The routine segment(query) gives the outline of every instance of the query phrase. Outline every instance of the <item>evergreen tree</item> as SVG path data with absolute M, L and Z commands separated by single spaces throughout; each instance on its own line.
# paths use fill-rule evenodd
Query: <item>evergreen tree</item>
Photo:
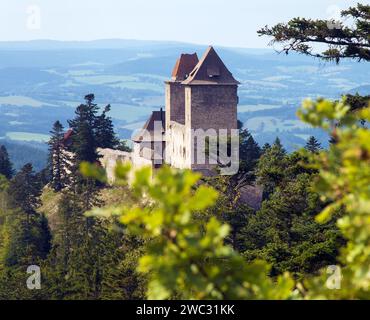
M 35 174 L 33 170 L 32 164 L 28 163 L 21 169 L 11 181 L 8 191 L 9 203 L 12 208 L 19 208 L 25 212 L 27 216 L 33 215 L 41 204 L 40 198 L 41 192 L 41 185 Z
M 68 185 L 68 171 L 70 166 L 71 158 L 68 154 L 63 140 L 64 138 L 64 129 L 62 124 L 58 121 L 56 121 L 53 126 L 51 133 L 51 137 L 49 141 L 49 163 L 51 179 L 50 184 L 54 191 L 59 192 Z
M 285 171 L 287 166 L 286 159 L 286 152 L 281 143 L 278 137 L 270 148 L 266 148 L 259 161 L 258 162 L 256 170 L 257 179 L 257 183 L 263 187 L 263 198 L 266 199 L 272 194 L 274 190 L 283 180 Z
M 272 147 L 271 146 L 269 143 L 265 143 L 262 148 L 261 153 L 262 154 L 263 154 Z
M 74 155 L 73 158 L 73 165 L 71 169 L 73 176 L 73 184 L 78 185 L 82 183 L 86 180 L 79 173 L 79 167 L 82 162 L 87 162 L 94 163 L 98 161 L 99 157 L 97 152 L 97 148 L 113 148 L 117 146 L 119 142 L 116 138 L 113 129 L 112 119 L 106 115 L 110 109 L 109 105 L 105 108 L 101 115 L 97 115 L 99 110 L 98 105 L 94 102 L 95 98 L 94 94 L 85 95 L 85 103 L 78 106 L 75 112 L 75 118 L 69 121 L 70 128 L 73 130 L 72 141 L 70 148 Z
M 240 159 L 240 170 L 249 173 L 253 172 L 255 168 L 259 158 L 261 155 L 261 150 L 258 144 L 250 133 L 247 129 L 242 129 L 240 132 L 240 149 L 239 153 Z
M 96 162 L 98 158 L 98 153 L 97 155 L 96 149 L 98 145 L 96 137 L 96 122 L 98 110 L 98 106 L 94 102 L 95 98 L 93 94 L 85 95 L 85 104 L 82 104 L 76 108 L 75 115 L 75 119 L 68 121 L 70 127 L 73 131 L 71 151 L 74 153 L 74 157 L 78 168 L 79 164 L 84 161 L 92 163 Z
M 1 145 L 0 148 L 0 175 L 2 175 L 6 177 L 7 179 L 11 179 L 13 175 L 13 170 L 11 162 L 9 158 L 9 155 L 5 146 Z
M 110 231 L 107 219 L 89 217 L 84 214 L 95 205 L 101 206 L 97 192 L 81 195 L 69 190 L 60 200 L 57 214 L 60 223 L 54 231 L 53 247 L 46 265 L 46 281 L 50 297 L 57 299 L 91 300 L 104 299 L 127 299 L 142 298 L 141 281 L 134 271 L 135 265 L 139 256 L 140 245 L 124 242 L 122 234 Z
M 302 277 L 309 273 L 314 273 L 322 268 L 337 263 L 338 250 L 345 244 L 335 223 L 319 224 L 315 221 L 316 215 L 324 208 L 324 204 L 320 202 L 319 196 L 311 191 L 312 177 L 309 173 L 302 173 L 280 185 L 263 205 L 262 209 L 254 215 L 248 215 L 246 226 L 241 232 L 241 236 L 244 241 L 244 255 L 249 262 L 258 259 L 263 259 L 272 265 L 272 275 L 280 274 L 287 271 L 292 272 L 295 276 Z
M 107 105 L 100 116 L 97 117 L 96 122 L 96 133 L 97 145 L 101 148 L 108 148 L 112 149 L 116 148 L 119 144 L 120 142 L 116 136 L 115 134 L 113 125 L 111 117 L 107 116 L 107 113 L 110 111 L 111 107 L 110 105 Z
M 26 281 L 29 276 L 27 273 L 27 268 L 32 265 L 41 266 L 44 260 L 48 255 L 50 248 L 51 235 L 46 217 L 36 211 L 40 203 L 39 199 L 40 191 L 38 180 L 32 169 L 32 166 L 28 164 L 18 173 L 0 193 L 0 197 L 2 204 L 0 210 L 0 299 L 4 297 L 7 299 L 41 299 L 46 298 L 44 287 L 42 290 L 29 290 L 26 285 Z
M 346 103 L 350 106 L 352 111 L 360 110 L 361 109 L 365 108 L 369 105 L 370 99 L 370 95 L 362 96 L 357 93 L 354 95 L 348 94 L 344 96 L 346 99 Z
M 321 145 L 317 139 L 313 136 L 311 136 L 308 140 L 305 146 L 305 149 L 312 153 L 317 153 L 322 149 Z

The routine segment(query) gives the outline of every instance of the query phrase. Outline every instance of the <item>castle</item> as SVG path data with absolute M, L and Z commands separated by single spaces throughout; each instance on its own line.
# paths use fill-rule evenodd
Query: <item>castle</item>
M 98 149 L 101 164 L 106 169 L 108 180 L 112 182 L 115 178 L 114 170 L 118 161 L 131 162 L 134 168 L 149 166 L 155 169 L 166 163 L 176 168 L 186 168 L 201 172 L 206 175 L 213 175 L 215 165 L 208 161 L 203 162 L 199 161 L 197 151 L 204 146 L 204 139 L 198 139 L 197 131 L 205 131 L 208 136 L 217 136 L 222 129 L 228 132 L 237 131 L 237 111 L 238 97 L 237 92 L 239 83 L 232 75 L 213 48 L 209 47 L 203 57 L 199 61 L 197 54 L 181 54 L 173 70 L 171 79 L 165 82 L 165 110 L 154 111 L 141 130 L 132 136 L 133 146 L 133 151 L 129 153 L 117 150 L 107 149 Z M 260 208 L 262 200 L 262 190 L 259 186 L 249 185 L 243 187 L 240 191 L 240 201 L 257 210 Z
M 225 65 L 213 47 L 209 47 L 199 61 L 197 54 L 181 54 L 173 70 L 171 79 L 165 82 L 165 111 L 154 111 L 141 130 L 133 136 L 133 152 L 131 156 L 131 160 L 135 166 L 150 165 L 155 169 L 165 163 L 177 168 L 183 169 L 187 168 L 208 174 L 214 166 L 209 159 L 201 161 L 198 151 L 204 147 L 205 141 L 201 141 L 197 132 L 205 131 L 207 136 L 217 136 L 222 129 L 228 134 L 237 129 L 237 113 L 238 97 L 237 92 L 239 83 Z

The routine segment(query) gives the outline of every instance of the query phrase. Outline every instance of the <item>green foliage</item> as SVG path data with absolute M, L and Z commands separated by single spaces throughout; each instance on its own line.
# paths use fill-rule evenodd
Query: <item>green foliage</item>
M 267 277 L 269 268 L 266 264 L 257 261 L 251 265 L 247 265 L 242 257 L 230 247 L 224 244 L 224 239 L 228 236 L 230 228 L 225 224 L 221 224 L 214 216 L 207 221 L 204 230 L 193 220 L 195 212 L 204 210 L 213 205 L 217 197 L 217 192 L 212 188 L 202 185 L 195 189 L 193 188 L 201 176 L 190 171 L 177 171 L 164 166 L 156 172 L 155 176 L 151 178 L 151 170 L 144 168 L 136 171 L 131 190 L 134 201 L 133 205 L 124 204 L 117 206 L 94 210 L 91 214 L 105 217 L 114 216 L 120 222 L 125 225 L 130 234 L 139 236 L 146 240 L 145 255 L 140 258 L 138 270 L 149 277 L 147 295 L 148 299 L 167 299 L 171 298 L 196 299 L 256 299 L 261 298 L 270 299 L 287 298 L 291 293 L 293 283 L 286 275 L 281 277 L 275 282 Z M 122 181 L 126 179 L 130 170 L 128 166 L 119 165 L 116 170 L 117 178 Z M 95 177 L 94 168 L 85 166 L 84 173 Z
M 310 152 L 314 153 L 318 153 L 322 148 L 320 142 L 313 136 L 311 136 L 307 141 L 306 146 L 305 144 L 305 149 L 309 151 Z
M 51 132 L 50 131 L 51 137 L 48 143 L 49 145 L 49 167 L 51 179 L 50 184 L 54 191 L 58 192 L 68 186 L 69 181 L 68 176 L 68 172 L 71 168 L 71 156 L 68 154 L 66 146 L 64 142 L 64 129 L 62 124 L 58 121 L 56 121 Z
M 1 145 L 0 148 L 0 175 L 2 175 L 6 177 L 7 179 L 11 179 L 12 177 L 14 172 L 13 169 L 11 162 L 9 158 L 9 155 L 5 146 Z
M 311 191 L 313 176 L 308 172 L 299 174 L 293 178 L 286 177 L 285 182 L 278 187 L 267 201 L 263 203 L 262 209 L 255 214 L 248 217 L 247 224 L 242 232 L 245 250 L 243 254 L 249 262 L 257 258 L 265 260 L 272 265 L 271 275 L 276 275 L 288 271 L 300 278 L 318 271 L 322 268 L 336 263 L 339 249 L 343 244 L 343 240 L 337 227 L 332 222 L 321 225 L 315 221 L 315 217 L 324 207 L 317 194 Z
M 11 208 L 19 208 L 23 210 L 28 216 L 34 214 L 37 209 L 40 205 L 41 186 L 38 179 L 34 172 L 31 164 L 26 164 L 22 169 L 11 181 L 9 186 L 8 191 L 9 204 Z
M 96 150 L 98 147 L 107 148 L 114 148 L 118 143 L 113 130 L 112 119 L 106 115 L 110 110 L 110 105 L 106 106 L 101 115 L 98 115 L 99 108 L 97 104 L 94 103 L 95 98 L 94 94 L 85 95 L 85 104 L 82 104 L 76 108 L 75 115 L 76 115 L 74 119 L 69 121 L 68 122 L 73 132 L 71 149 L 75 156 L 75 160 L 77 163 L 76 169 L 82 161 L 86 161 L 93 163 L 99 158 Z
M 356 110 L 356 111 L 360 109 L 365 108 L 367 107 L 370 101 L 370 95 L 364 96 L 362 96 L 357 93 L 357 94 L 354 95 L 348 94 L 344 96 L 346 100 L 346 102 L 351 108 L 351 110 Z
M 239 153 L 240 159 L 240 169 L 244 171 L 249 172 L 253 171 L 259 158 L 261 154 L 261 150 L 258 144 L 250 133 L 247 129 L 242 129 L 240 132 L 240 149 Z
M 280 140 L 277 138 L 275 142 L 271 147 L 265 148 L 263 153 L 257 165 L 256 171 L 257 179 L 257 183 L 263 187 L 264 191 L 264 199 L 268 199 L 273 192 L 276 187 L 283 181 L 284 173 L 287 165 L 285 156 L 286 152 L 282 146 Z
M 9 182 L 0 177 L 0 288 L 0 299 L 40 299 L 44 298 L 45 290 L 29 290 L 26 286 L 26 280 L 29 276 L 26 271 L 28 266 L 33 265 L 41 265 L 43 261 L 49 253 L 51 237 L 47 219 L 36 211 L 39 204 L 39 189 L 36 177 L 33 173 L 31 165 L 27 165 Z
M 79 193 L 75 193 L 73 189 L 66 190 L 58 202 L 58 209 L 54 218 L 57 222 L 53 229 L 52 250 L 44 264 L 43 272 L 44 280 L 44 286 L 48 288 L 48 295 L 50 299 L 71 300 L 82 300 L 117 299 L 121 300 L 142 298 L 143 279 L 134 271 L 142 247 L 140 242 L 126 236 L 110 228 L 110 219 L 87 217 L 83 214 L 94 206 L 99 207 L 101 203 L 99 190 L 92 189 L 87 185 L 82 185 Z
M 354 27 L 345 26 L 341 21 L 327 20 L 315 20 L 303 18 L 295 18 L 286 23 L 280 23 L 270 28 L 266 26 L 257 32 L 261 36 L 265 35 L 273 38 L 272 43 L 281 43 L 283 46 L 282 51 L 287 54 L 292 51 L 326 60 L 333 60 L 338 63 L 341 59 L 346 58 L 361 60 L 370 61 L 370 42 L 369 38 L 370 20 L 370 5 L 357 4 L 357 7 L 352 7 L 347 10 L 342 11 L 342 17 L 349 18 L 354 20 Z M 324 45 L 327 49 L 319 53 L 317 44 Z
M 335 137 L 336 143 L 331 145 L 329 150 L 315 155 L 311 155 L 311 163 L 319 172 L 315 185 L 315 189 L 320 195 L 322 200 L 332 202 L 318 215 L 317 220 L 322 223 L 334 218 L 339 210 L 344 210 L 344 215 L 337 220 L 337 225 L 348 242 L 346 248 L 342 251 L 341 260 L 344 265 L 343 272 L 343 278 L 340 290 L 326 290 L 322 285 L 322 279 L 314 279 L 306 284 L 309 290 L 306 294 L 309 299 L 314 297 L 360 299 L 369 298 L 370 276 L 370 221 L 369 217 L 370 211 L 370 132 L 368 127 L 361 125 L 360 120 L 370 121 L 370 107 L 349 114 L 350 107 L 346 105 L 345 101 L 335 102 L 320 100 L 316 102 L 307 100 L 299 112 L 301 119 L 314 126 L 322 128 Z
M 110 148 L 112 149 L 119 145 L 120 142 L 116 136 L 115 136 L 112 118 L 107 115 L 111 109 L 111 105 L 107 105 L 104 109 L 102 113 L 97 117 L 95 127 L 96 125 L 96 135 L 97 145 L 102 148 Z

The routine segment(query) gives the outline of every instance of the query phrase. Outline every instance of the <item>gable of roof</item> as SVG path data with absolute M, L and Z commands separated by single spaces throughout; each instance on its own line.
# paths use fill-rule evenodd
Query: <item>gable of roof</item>
M 165 111 L 160 110 L 162 111 L 153 111 L 151 115 L 144 125 L 139 131 L 132 139 L 132 141 L 137 142 L 150 141 L 154 141 L 153 139 L 157 137 L 154 134 L 155 126 L 155 122 L 161 122 L 162 124 L 162 133 L 164 133 L 165 123 Z M 163 141 L 163 137 L 162 140 L 160 141 Z
M 73 129 L 69 128 L 64 134 L 62 141 L 62 144 L 67 147 L 71 145 L 72 143 L 72 139 L 73 133 L 74 135 Z
M 182 84 L 187 85 L 236 85 L 240 84 L 233 76 L 231 72 L 227 68 L 221 59 L 212 46 L 209 46 L 207 50 L 202 58 L 194 68 L 187 79 L 182 82 Z
M 196 53 L 192 54 L 181 54 L 180 58 L 177 61 L 172 73 L 172 81 L 182 81 L 186 79 L 197 64 L 199 61 L 198 57 Z

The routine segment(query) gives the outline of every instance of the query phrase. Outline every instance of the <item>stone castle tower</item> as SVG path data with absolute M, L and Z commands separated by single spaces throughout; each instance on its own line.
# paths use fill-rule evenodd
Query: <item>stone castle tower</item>
M 209 47 L 203 57 L 199 60 L 197 54 L 182 54 L 176 63 L 170 80 L 165 82 L 165 111 L 154 111 L 140 132 L 133 137 L 134 146 L 133 163 L 138 165 L 151 163 L 153 167 L 158 167 L 162 163 L 166 163 L 176 168 L 198 170 L 207 173 L 212 167 L 211 163 L 199 161 L 197 150 L 201 149 L 200 139 L 194 136 L 194 130 L 200 130 L 217 132 L 221 129 L 229 131 L 237 128 L 237 110 L 238 98 L 237 91 L 239 83 L 227 68 L 216 52 L 213 47 Z M 212 133 L 208 136 L 216 135 Z M 162 161 L 158 162 L 159 157 Z
M 209 47 L 202 58 L 198 60 L 197 54 L 182 54 L 178 60 L 173 71 L 171 80 L 166 82 L 166 150 L 165 162 L 177 168 L 189 168 L 195 170 L 206 171 L 210 169 L 210 164 L 197 162 L 197 143 L 191 132 L 198 129 L 207 130 L 212 129 L 217 132 L 221 129 L 237 129 L 237 110 L 238 98 L 237 91 L 239 83 L 227 68 L 216 52 L 213 47 Z

